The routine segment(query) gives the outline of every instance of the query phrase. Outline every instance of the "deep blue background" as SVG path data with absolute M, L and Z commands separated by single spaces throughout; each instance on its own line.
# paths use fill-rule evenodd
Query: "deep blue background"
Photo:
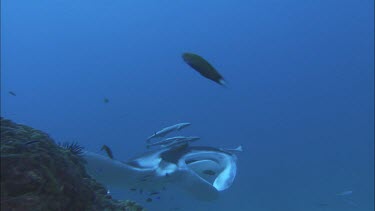
M 245 149 L 239 156 L 237 177 L 232 187 L 217 202 L 201 203 L 183 198 L 179 199 L 181 208 L 203 210 L 207 209 L 304 211 L 313 210 L 374 210 L 374 182 L 374 2 L 370 0 L 311 0 L 193 1 L 65 0 L 1 0 L 1 115 L 18 123 L 26 124 L 45 131 L 58 141 L 77 141 L 90 150 L 97 151 L 104 144 L 110 146 L 117 159 L 127 159 L 144 151 L 144 140 L 156 130 L 180 122 L 191 122 L 192 126 L 180 134 L 201 136 L 199 144 L 222 147 L 235 147 L 241 143 Z M 186 51 L 198 53 L 212 63 L 227 80 L 229 87 L 224 88 L 200 76 L 182 61 L 181 54 Z M 148 206 L 155 210 L 168 210 L 173 202 L 162 199 Z M 335 194 L 347 190 L 354 190 L 349 198 L 356 203 L 349 203 Z M 107 105 L 103 101 L 105 96 L 111 101 Z M 8 95 L 9 90 L 15 92 L 17 96 Z

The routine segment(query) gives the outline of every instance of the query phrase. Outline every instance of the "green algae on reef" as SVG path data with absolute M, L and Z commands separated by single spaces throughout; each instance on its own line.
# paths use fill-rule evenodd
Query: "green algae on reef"
M 99 210 L 111 210 L 144 211 L 142 207 L 131 201 L 114 200 L 107 194 L 107 190 L 93 179 L 87 174 L 83 165 L 84 161 L 79 154 L 72 151 L 72 147 L 66 147 L 57 145 L 47 134 L 43 132 L 24 125 L 16 124 L 10 121 L 0 117 L 1 141 L 1 201 L 0 199 L 1 210 L 88 210 L 92 211 Z M 76 147 L 74 143 L 70 146 Z

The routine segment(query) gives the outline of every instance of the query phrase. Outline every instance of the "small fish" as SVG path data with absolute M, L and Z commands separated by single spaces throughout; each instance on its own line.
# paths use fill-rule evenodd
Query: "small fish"
M 181 136 L 177 136 L 169 138 L 163 140 L 148 144 L 147 143 L 147 148 L 149 148 L 153 146 L 164 145 L 172 142 L 178 140 L 183 140 L 187 137 Z
M 192 53 L 183 53 L 182 56 L 183 59 L 188 65 L 199 73 L 206 78 L 211 80 L 225 87 L 225 83 L 224 79 L 216 69 L 207 61 L 202 57 L 196 54 Z
M 173 137 L 165 139 L 164 140 L 149 144 L 146 146 L 148 149 L 153 146 L 158 146 L 158 145 L 163 147 L 167 147 L 178 144 L 182 143 L 186 143 L 195 141 L 201 139 L 198 137 L 192 136 L 188 137 L 182 136 L 176 136 L 174 137 Z
M 147 202 L 152 202 L 152 199 L 151 198 L 147 198 L 146 201 Z
M 242 145 L 239 146 L 233 149 L 220 148 L 220 150 L 231 152 L 243 152 L 243 148 Z
M 113 155 L 111 150 L 108 146 L 104 145 L 103 145 L 101 149 L 101 150 L 105 150 L 109 158 L 113 159 Z
M 131 188 L 128 190 L 132 191 L 136 191 L 138 189 L 134 188 Z
M 10 91 L 8 93 L 13 96 L 17 96 L 16 95 L 14 92 Z
M 40 140 L 31 140 L 33 141 L 29 141 L 24 144 L 24 145 L 28 145 L 36 143 L 41 142 Z
M 193 142 L 198 140 L 201 138 L 197 137 L 185 137 L 185 139 L 180 140 L 176 140 L 170 143 L 162 145 L 162 147 L 166 147 L 177 146 L 177 145 L 180 146 L 184 144 L 189 144 L 189 142 Z
M 150 196 L 159 194 L 161 192 L 154 191 L 156 192 L 150 192 L 149 195 Z
M 350 195 L 354 192 L 350 190 L 347 191 L 345 191 L 335 194 L 338 196 L 345 196 Z
M 216 174 L 217 173 L 211 170 L 205 170 L 203 171 L 202 172 L 202 173 L 212 176 Z
M 108 98 L 104 98 L 103 102 L 104 100 L 104 103 L 109 103 L 109 99 Z
M 161 130 L 156 132 L 152 135 L 148 137 L 146 141 L 149 142 L 152 138 L 163 137 L 171 132 L 176 131 L 178 131 L 192 124 L 190 123 L 179 123 L 162 129 Z

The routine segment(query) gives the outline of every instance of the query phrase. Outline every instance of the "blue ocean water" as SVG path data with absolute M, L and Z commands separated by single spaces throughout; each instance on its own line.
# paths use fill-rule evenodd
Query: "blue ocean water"
M 281 1 L 191 1 L 67 0 L 2 0 L 1 5 L 1 115 L 18 123 L 26 124 L 49 133 L 56 141 L 77 141 L 90 151 L 98 151 L 103 144 L 110 146 L 117 159 L 125 160 L 145 151 L 145 138 L 159 129 L 180 122 L 192 122 L 191 126 L 180 134 L 201 136 L 200 145 L 223 147 L 243 146 L 244 152 L 238 154 L 238 172 L 233 186 L 222 193 L 220 199 L 212 202 L 200 202 L 169 189 L 159 199 L 147 204 L 141 196 L 122 190 L 113 190 L 114 197 L 133 199 L 152 210 L 191 210 L 322 211 L 374 211 L 374 0 Z M 204 78 L 185 64 L 181 58 L 182 52 L 194 52 L 206 58 L 226 79 L 228 87 L 224 88 Z M 352 190 L 350 195 L 338 197 L 337 193 Z

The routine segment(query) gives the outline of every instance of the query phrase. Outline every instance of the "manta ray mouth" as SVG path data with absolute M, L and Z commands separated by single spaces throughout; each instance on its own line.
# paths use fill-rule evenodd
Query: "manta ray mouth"
M 188 168 L 194 172 L 198 176 L 212 185 L 219 174 L 223 169 L 220 165 L 220 164 L 213 160 L 208 159 L 200 160 L 190 159 L 192 160 L 186 160 L 185 162 Z
M 236 157 L 232 154 L 222 152 L 214 151 L 194 151 L 187 154 L 180 159 L 179 165 L 181 169 L 185 169 L 189 171 L 194 174 L 202 180 L 211 185 L 218 191 L 222 191 L 230 187 L 236 175 Z

